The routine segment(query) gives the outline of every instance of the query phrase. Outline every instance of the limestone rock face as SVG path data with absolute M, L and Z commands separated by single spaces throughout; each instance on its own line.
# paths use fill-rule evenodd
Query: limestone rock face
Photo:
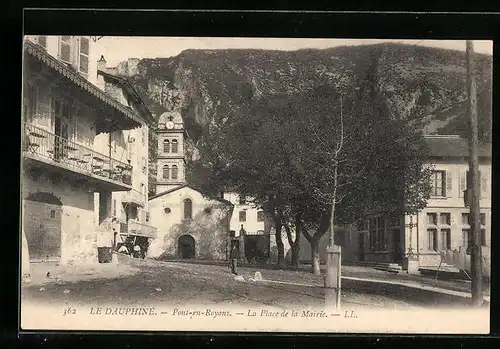
M 324 86 L 348 96 L 355 91 L 367 91 L 368 102 L 383 105 L 389 117 L 414 123 L 428 133 L 456 134 L 465 135 L 467 131 L 466 112 L 466 65 L 464 52 L 400 44 L 376 44 L 315 50 L 281 51 L 246 49 L 220 50 L 187 50 L 174 57 L 136 60 L 128 60 L 120 65 L 120 73 L 129 77 L 156 116 L 166 111 L 180 110 L 186 128 L 191 138 L 195 140 L 205 124 L 215 127 L 248 114 L 254 104 L 271 99 L 290 98 L 316 88 Z M 475 62 L 477 70 L 478 111 L 481 140 L 491 139 L 492 56 L 476 54 Z M 151 144 L 155 144 L 154 126 L 151 135 Z

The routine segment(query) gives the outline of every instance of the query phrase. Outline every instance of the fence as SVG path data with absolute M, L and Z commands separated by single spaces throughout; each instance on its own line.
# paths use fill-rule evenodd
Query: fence
M 451 250 L 441 252 L 441 261 L 458 269 L 465 270 L 470 276 L 471 268 L 471 255 L 466 253 L 466 247 L 460 247 L 459 251 L 455 250 L 451 251 Z M 489 279 L 491 276 L 491 251 L 489 247 L 482 246 L 482 268 L 483 276 Z

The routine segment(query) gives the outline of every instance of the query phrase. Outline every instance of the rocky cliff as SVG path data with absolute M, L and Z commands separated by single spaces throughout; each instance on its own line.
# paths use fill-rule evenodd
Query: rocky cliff
M 262 50 L 187 50 L 174 57 L 141 60 L 133 59 L 120 63 L 116 73 L 128 76 L 151 106 L 151 110 L 158 115 L 165 110 L 180 109 L 192 139 L 196 140 L 202 126 L 209 123 L 220 124 L 249 112 L 254 103 L 278 96 L 292 96 L 326 85 L 346 95 L 360 89 L 371 89 L 373 102 L 384 103 L 390 117 L 414 123 L 429 133 L 456 134 L 467 135 L 465 52 L 399 44 L 379 44 L 374 45 L 343 47 L 320 50 L 276 51 Z M 478 102 L 478 114 L 480 122 L 480 135 L 482 140 L 491 140 L 492 56 L 476 54 L 476 63 Z

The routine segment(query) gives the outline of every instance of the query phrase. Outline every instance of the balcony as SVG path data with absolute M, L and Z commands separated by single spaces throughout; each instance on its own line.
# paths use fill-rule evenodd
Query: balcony
M 24 130 L 23 157 L 32 160 L 49 165 L 58 169 L 65 169 L 75 174 L 84 175 L 90 182 L 94 182 L 98 185 L 106 184 L 107 188 L 114 191 L 122 191 L 131 189 L 131 180 L 132 166 L 100 153 L 31 124 L 23 122 Z
M 128 234 L 131 235 L 141 236 L 151 238 L 155 238 L 157 233 L 157 228 L 140 222 L 135 220 L 129 220 L 128 223 Z

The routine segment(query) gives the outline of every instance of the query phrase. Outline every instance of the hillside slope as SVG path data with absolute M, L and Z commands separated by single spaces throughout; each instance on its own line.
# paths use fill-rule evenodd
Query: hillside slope
M 319 50 L 277 51 L 248 49 L 220 50 L 185 50 L 175 57 L 137 60 L 133 59 L 120 63 L 117 68 L 117 73 L 128 76 L 148 102 L 156 115 L 173 108 L 181 110 L 191 138 L 194 142 L 204 126 L 210 123 L 217 125 L 239 116 L 248 114 L 254 104 L 284 96 L 289 98 L 326 85 L 345 95 L 355 95 L 358 90 L 370 91 L 369 97 L 373 103 L 384 103 L 390 118 L 407 120 L 430 133 L 455 134 L 467 136 L 465 52 L 398 44 L 378 44 L 374 45 L 343 47 Z M 476 63 L 478 102 L 481 141 L 491 140 L 492 56 L 476 54 Z M 155 165 L 152 157 L 152 171 Z

